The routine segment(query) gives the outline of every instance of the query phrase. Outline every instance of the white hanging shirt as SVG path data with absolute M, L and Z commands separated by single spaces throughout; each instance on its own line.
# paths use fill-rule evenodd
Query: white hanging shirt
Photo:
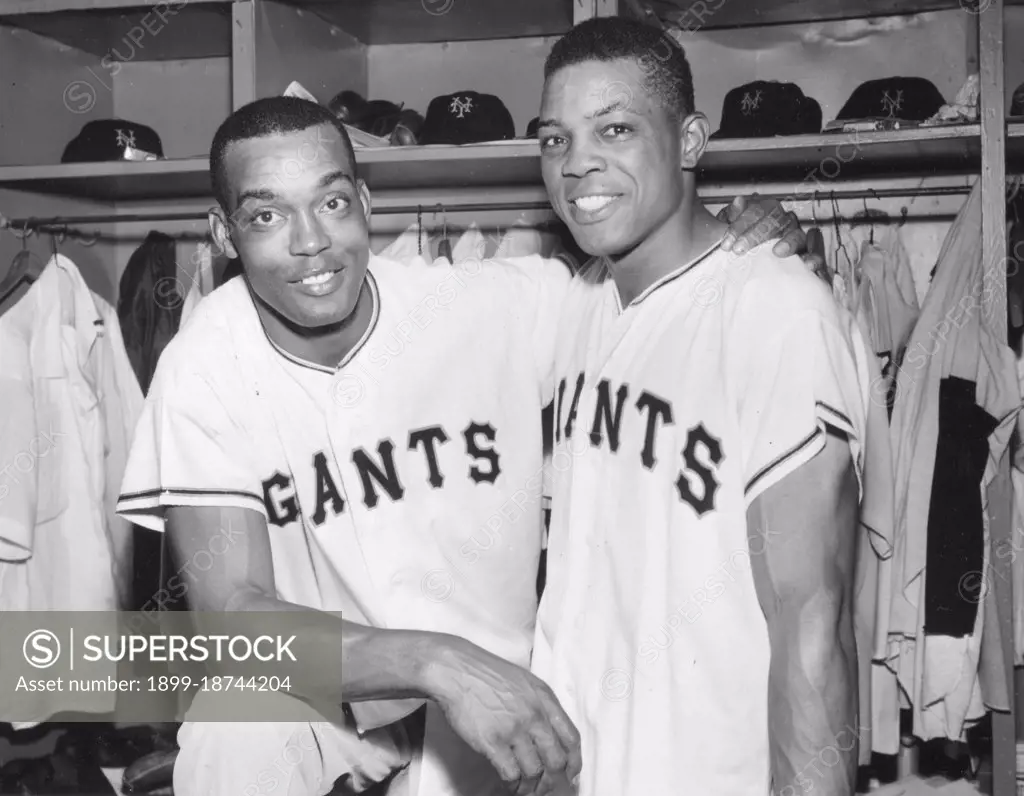
M 212 292 L 215 288 L 215 278 L 213 268 L 212 246 L 208 243 L 203 242 L 197 245 L 196 254 L 196 267 L 183 302 L 179 325 L 179 329 L 183 327 L 186 321 L 202 298 Z
M 0 318 L 0 447 L 0 575 L 0 611 L 116 611 L 113 547 L 131 528 L 113 512 L 126 460 L 128 443 L 141 408 L 142 394 L 124 349 L 116 314 L 111 306 L 89 290 L 74 263 L 57 254 L 22 299 Z M 50 692 L 21 695 L 34 701 L 34 713 L 41 722 L 58 711 L 106 712 L 113 707 L 113 694 Z M 19 714 L 24 716 L 27 702 L 19 701 Z

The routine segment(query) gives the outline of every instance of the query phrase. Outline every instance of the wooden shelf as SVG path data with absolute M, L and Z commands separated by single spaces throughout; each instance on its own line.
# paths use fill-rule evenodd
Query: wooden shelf
M 665 24 L 673 24 L 686 30 L 790 24 L 913 14 L 932 11 L 957 9 L 964 10 L 973 2 L 975 8 L 985 9 L 991 0 L 814 0 L 813 4 L 804 0 L 758 0 L 754 2 L 737 2 L 716 0 L 646 0 L 647 4 Z M 1004 5 L 1024 5 L 1024 0 L 1004 0 Z M 627 9 L 634 4 L 627 0 L 619 0 Z
M 114 162 L 5 167 L 0 168 L 0 187 L 54 195 L 109 201 L 132 201 L 212 196 L 208 157 L 142 162 Z
M 935 173 L 958 174 L 980 169 L 980 130 L 978 124 L 917 128 L 888 132 L 824 134 L 762 138 L 713 140 L 701 162 L 703 177 L 718 181 L 747 182 L 772 179 L 827 183 L 851 178 L 922 176 Z
M 798 136 L 763 139 L 713 140 L 702 162 L 702 180 L 718 183 L 748 183 L 774 180 L 805 184 L 807 192 L 829 189 L 829 185 L 852 179 L 978 172 L 980 165 L 980 141 L 978 124 L 914 129 L 896 132 Z M 422 190 L 540 186 L 540 155 L 536 141 L 521 140 L 501 143 L 463 146 L 404 147 L 356 150 L 361 174 L 373 191 Z M 207 158 L 134 163 L 104 163 L 0 168 L 0 187 L 108 201 L 210 197 Z M 1024 124 L 1013 124 L 1007 149 L 1019 162 L 1024 152 Z
M 133 49 L 129 31 L 136 30 L 138 56 L 126 59 L 154 61 L 231 55 L 229 0 L 189 0 L 186 6 L 177 1 L 168 7 L 180 9 L 174 14 L 164 11 L 162 18 L 149 3 L 132 0 L 4 0 L 0 23 L 21 27 L 101 57 L 115 50 L 126 55 Z M 366 44 L 392 44 L 495 39 L 560 35 L 572 28 L 573 0 L 445 0 L 281 0 L 286 4 L 306 9 Z
M 9 0 L 4 2 L 0 23 L 29 30 L 39 35 L 102 58 L 111 64 L 120 61 L 159 61 L 230 56 L 232 51 L 231 28 L 231 4 L 222 0 L 191 0 L 183 5 L 180 1 L 157 8 L 137 0 L 99 0 L 87 3 L 82 0 Z
M 409 0 L 285 0 L 290 4 L 306 8 L 355 37 L 365 44 L 401 44 L 419 42 L 459 41 L 561 35 L 572 27 L 573 0 Z

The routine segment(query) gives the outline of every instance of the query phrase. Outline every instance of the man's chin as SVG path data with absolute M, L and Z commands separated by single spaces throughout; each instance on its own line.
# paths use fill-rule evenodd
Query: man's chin
M 615 258 L 627 252 L 631 247 L 627 241 L 616 236 L 598 234 L 596 230 L 587 230 L 585 234 L 573 230 L 575 243 L 590 257 L 596 257 Z

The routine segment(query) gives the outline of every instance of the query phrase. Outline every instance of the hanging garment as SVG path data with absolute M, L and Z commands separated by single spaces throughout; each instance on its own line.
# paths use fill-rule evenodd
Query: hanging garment
M 157 231 L 151 231 L 143 243 L 131 256 L 120 281 L 118 315 L 128 356 L 144 393 L 148 392 L 149 385 L 162 351 L 178 329 L 184 293 L 175 257 L 174 239 Z
M 574 273 L 579 271 L 582 265 L 565 247 L 561 238 L 557 233 L 524 224 L 515 225 L 502 235 L 494 252 L 488 254 L 496 259 L 534 255 L 550 259 L 559 259 L 566 263 Z
M 377 255 L 393 261 L 406 263 L 420 256 L 421 236 L 419 224 L 415 223 L 411 225 Z
M 460 236 L 452 251 L 453 265 L 473 260 L 480 261 L 487 258 L 487 241 L 476 223 L 472 223 L 468 229 Z
M 919 310 L 908 255 L 896 229 L 890 229 L 883 240 L 876 244 L 865 241 L 862 246 L 860 258 L 856 266 L 859 281 L 866 282 L 871 294 L 871 307 L 870 318 L 874 350 L 879 358 L 886 390 L 888 414 L 891 418 L 894 395 L 894 376 L 902 362 L 908 339 L 919 314 Z
M 126 355 L 113 308 L 90 292 L 74 263 L 59 254 L 51 261 L 23 299 L 0 318 L 0 460 L 8 464 L 0 486 L 0 611 L 115 611 L 119 606 L 118 586 L 130 580 L 130 563 L 124 556 L 131 525 L 113 513 L 132 433 L 142 408 L 142 394 Z M 0 716 L 17 704 L 17 715 L 36 718 L 16 726 L 28 726 L 65 710 L 104 712 L 113 708 L 114 693 L 24 692 L 18 695 L 0 695 Z
M 215 289 L 215 278 L 213 265 L 212 246 L 206 242 L 198 244 L 195 257 L 196 263 L 195 271 L 189 283 L 189 288 L 182 305 L 179 328 L 183 328 L 186 321 L 201 299 Z
M 1001 593 L 1011 587 L 1012 573 L 1014 504 L 1009 446 L 984 496 L 989 527 L 987 550 L 989 558 L 989 570 L 988 587 L 983 590 L 984 603 L 978 676 L 984 705 L 990 710 L 1011 711 L 1014 692 L 1012 668 L 1007 667 L 1004 656 L 1004 643 L 1012 643 L 1012 631 L 1008 634 L 1004 632 L 1000 615 L 1004 610 L 1000 604 Z
M 1002 266 L 985 270 L 981 258 L 980 184 L 976 184 L 944 241 L 932 283 L 897 376 L 891 435 L 895 449 L 896 537 L 889 656 L 899 687 L 906 691 L 914 711 L 914 734 L 925 740 L 944 737 L 962 741 L 967 723 L 984 715 L 978 673 L 983 603 L 971 578 L 988 571 L 988 522 L 982 500 L 1007 446 L 1020 402 L 1013 357 L 1005 342 L 992 335 L 986 316 L 998 303 L 991 300 L 1002 288 Z
M 504 258 L 533 255 L 539 255 L 543 257 L 551 256 L 549 252 L 545 252 L 545 242 L 539 230 L 535 228 L 523 225 L 515 225 L 501 236 L 493 256 L 497 258 Z M 547 242 L 548 249 L 553 248 L 552 243 Z
M 423 257 L 428 262 L 433 262 L 441 256 L 441 244 L 443 240 L 442 227 L 431 231 L 414 223 L 377 255 L 397 262 L 408 263 L 419 257 Z M 473 259 L 486 260 L 487 240 L 474 222 L 459 237 L 452 250 L 452 260 L 454 264 Z M 449 242 L 458 232 L 457 228 L 449 228 Z
M 1013 486 L 1013 501 L 1014 505 L 1011 567 L 1012 573 L 1012 593 L 1015 597 L 1013 605 L 1014 666 L 1024 666 L 1024 601 L 1020 597 L 1024 592 L 1024 443 L 1024 412 L 1018 415 L 1017 428 L 1017 444 L 1011 468 L 1011 478 Z M 1019 384 L 1024 385 L 1024 359 L 1018 359 L 1017 365 Z
M 860 510 L 856 568 L 854 622 L 858 653 L 859 733 L 859 765 L 870 765 L 872 751 L 880 751 L 879 746 L 890 747 L 892 736 L 898 738 L 899 710 L 876 711 L 877 701 L 873 693 L 874 661 L 883 659 L 886 653 L 892 560 L 895 530 L 892 456 L 887 415 L 883 401 L 878 399 L 877 386 L 883 379 L 877 359 L 869 358 L 867 364 L 870 389 L 865 428 L 863 491 Z M 861 303 L 853 320 L 869 351 L 871 338 L 867 303 Z

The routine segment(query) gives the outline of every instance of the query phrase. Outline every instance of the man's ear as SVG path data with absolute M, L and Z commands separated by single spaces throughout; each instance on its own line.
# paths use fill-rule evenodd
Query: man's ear
M 364 214 L 366 221 L 368 227 L 372 213 L 372 199 L 368 188 L 363 180 L 359 179 L 357 182 L 357 187 L 359 198 L 363 206 Z
M 710 125 L 706 116 L 699 112 L 694 112 L 685 118 L 681 127 L 680 146 L 681 161 L 683 170 L 695 170 L 699 161 L 705 150 L 710 139 Z
M 219 205 L 210 209 L 208 216 L 211 234 L 217 247 L 217 251 L 221 252 L 233 260 L 239 256 L 231 238 L 232 226 L 235 220 L 227 216 L 223 209 Z

